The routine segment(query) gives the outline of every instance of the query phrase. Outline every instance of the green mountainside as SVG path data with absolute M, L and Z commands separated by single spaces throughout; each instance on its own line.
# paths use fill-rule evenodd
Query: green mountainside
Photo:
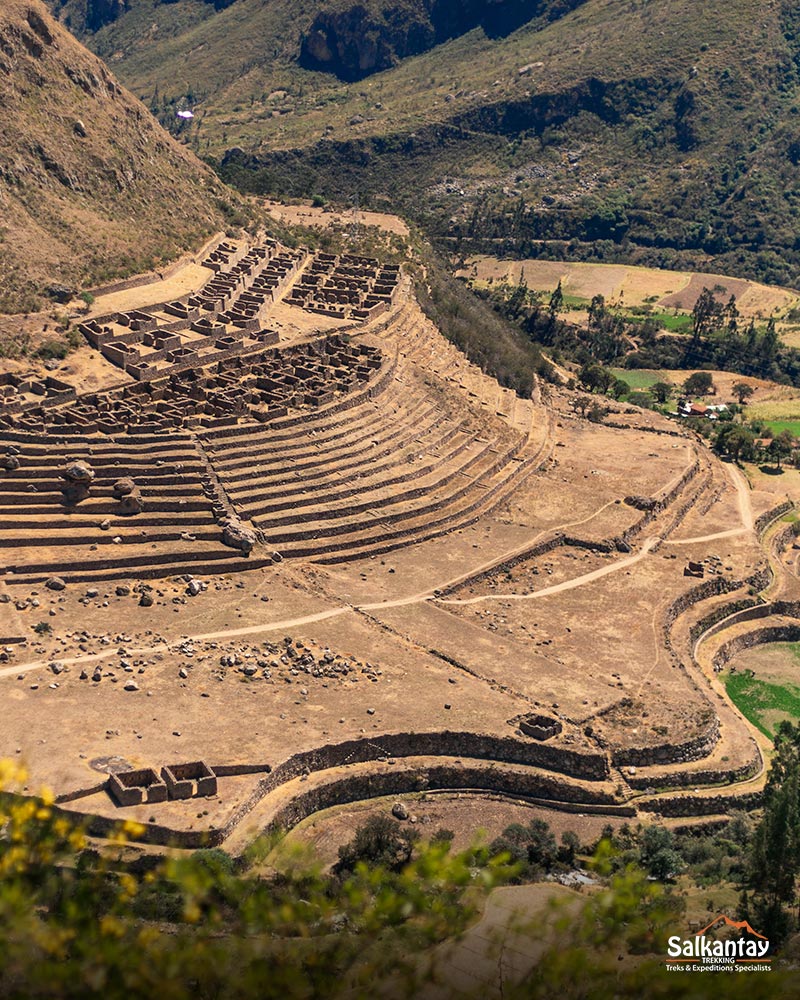
M 124 0 L 124 11 L 86 40 L 181 139 L 244 189 L 292 196 L 316 195 L 392 207 L 415 218 L 440 245 L 460 255 L 477 251 L 640 262 L 659 266 L 710 269 L 793 285 L 800 282 L 798 182 L 800 178 L 800 7 L 790 0 L 553 0 L 549 2 L 417 0 L 235 0 L 228 6 L 197 0 Z M 66 16 L 88 0 L 50 0 Z M 185 106 L 195 111 L 194 121 L 180 127 L 174 113 Z

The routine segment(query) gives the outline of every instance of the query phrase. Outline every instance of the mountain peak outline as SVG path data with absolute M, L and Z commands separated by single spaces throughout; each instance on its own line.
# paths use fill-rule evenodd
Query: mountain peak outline
M 704 928 L 696 932 L 696 936 L 704 935 L 707 931 L 716 925 L 722 920 L 725 925 L 737 930 L 745 931 L 750 934 L 763 940 L 768 940 L 765 936 L 754 930 L 747 920 L 735 921 L 723 914 L 719 914 Z

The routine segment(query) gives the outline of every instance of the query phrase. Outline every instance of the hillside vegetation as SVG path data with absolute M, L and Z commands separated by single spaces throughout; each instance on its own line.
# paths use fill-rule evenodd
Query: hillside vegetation
M 50 17 L 40 0 L 5 0 L 0 10 L 0 191 L 0 312 L 21 312 L 39 308 L 53 282 L 82 288 L 152 267 L 202 243 L 213 232 L 244 219 L 241 200 L 221 183 L 211 170 L 164 131 L 141 104 L 117 83 L 105 66 Z
M 458 254 L 484 252 L 637 262 L 674 268 L 715 270 L 788 285 L 800 281 L 800 244 L 796 245 L 800 167 L 800 12 L 791 0 L 709 0 L 557 0 L 535 3 L 447 3 L 443 0 L 270 0 L 237 0 L 222 9 L 204 0 L 126 0 L 121 14 L 87 40 L 158 115 L 178 131 L 175 110 L 188 105 L 197 115 L 179 134 L 195 151 L 222 164 L 223 174 L 247 189 L 293 196 L 313 194 L 393 206 L 418 219 L 441 246 Z M 64 14 L 87 0 L 51 0 Z

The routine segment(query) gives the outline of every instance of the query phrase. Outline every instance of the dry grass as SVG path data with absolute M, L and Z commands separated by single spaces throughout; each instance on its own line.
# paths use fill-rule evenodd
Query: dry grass
M 39 0 L 4 5 L 0 11 L 0 131 L 5 138 L 0 155 L 0 174 L 5 181 L 0 197 L 2 224 L 0 248 L 0 312 L 31 311 L 41 305 L 43 287 L 53 281 L 85 287 L 150 269 L 203 242 L 212 233 L 232 224 L 244 203 L 189 151 L 173 140 L 131 95 L 118 86 L 104 65 L 47 15 Z
M 511 261 L 480 255 L 469 260 L 461 273 L 480 282 L 505 281 L 515 284 L 523 279 L 531 289 L 550 293 L 561 280 L 564 295 L 590 300 L 595 295 L 603 295 L 607 302 L 632 307 L 652 305 L 655 312 L 660 308 L 690 312 L 704 287 L 725 289 L 717 293 L 722 297 L 736 295 L 738 308 L 745 319 L 761 319 L 774 314 L 784 314 L 800 301 L 800 296 L 792 290 L 757 283 L 720 275 L 611 264 L 578 263 L 566 261 L 535 260 Z

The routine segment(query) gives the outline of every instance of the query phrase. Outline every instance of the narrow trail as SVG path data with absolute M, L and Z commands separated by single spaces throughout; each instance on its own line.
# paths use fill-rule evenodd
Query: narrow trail
M 346 604 L 308 615 L 250 626 L 204 633 L 195 633 L 184 638 L 133 648 L 126 647 L 129 656 L 144 656 L 169 650 L 180 642 L 221 640 L 276 631 L 284 631 L 361 611 L 375 611 L 424 603 L 435 599 L 433 591 L 446 589 L 460 583 L 526 551 L 541 540 L 562 530 L 588 522 L 614 503 L 610 501 L 588 516 L 538 533 L 531 540 L 487 561 L 464 575 L 447 581 L 415 594 L 391 600 L 353 605 Z M 55 660 L 70 666 L 94 664 L 117 655 L 113 648 L 99 652 L 70 657 L 61 656 L 56 652 L 49 657 L 0 669 L 0 678 L 19 675 L 36 670 L 44 669 Z M 655 542 L 654 538 L 646 544 L 641 553 L 627 560 L 558 586 L 565 589 L 583 584 L 600 575 L 616 571 L 640 559 Z M 544 592 L 538 592 L 535 596 L 543 596 Z
M 127 650 L 129 656 L 144 656 L 169 650 L 180 642 L 222 640 L 277 631 L 284 631 L 362 611 L 372 612 L 436 601 L 438 605 L 460 606 L 495 600 L 533 600 L 569 591 L 592 583 L 609 575 L 620 572 L 642 560 L 662 539 L 655 535 L 647 539 L 639 552 L 627 558 L 575 578 L 528 594 L 514 595 L 485 595 L 462 600 L 437 598 L 433 592 L 458 586 L 508 560 L 522 554 L 546 538 L 591 521 L 617 502 L 612 499 L 587 516 L 539 532 L 523 544 L 515 547 L 459 576 L 409 596 L 371 603 L 345 604 L 312 614 L 274 622 L 264 622 L 257 625 L 204 633 L 195 633 L 179 640 L 166 641 Z M 113 648 L 101 652 L 70 657 L 59 656 L 57 652 L 47 658 L 0 669 L 0 678 L 19 675 L 44 668 L 56 659 L 68 666 L 80 666 L 96 663 L 117 655 Z M 746 483 L 731 470 L 734 484 L 739 496 L 739 508 L 743 521 L 752 527 L 752 515 Z M 734 529 L 737 533 L 748 529 Z
M 739 512 L 744 528 L 753 531 L 755 522 L 752 506 L 749 487 L 745 479 L 740 470 L 730 463 L 722 463 L 737 492 L 737 499 Z
M 563 592 L 580 587 L 635 564 L 645 557 L 650 551 L 661 539 L 657 536 L 651 536 L 645 543 L 639 553 L 608 566 L 598 569 L 579 577 L 527 594 L 498 594 L 486 595 L 460 600 L 451 600 L 439 599 L 436 603 L 448 605 L 470 605 L 484 601 L 499 600 L 503 601 L 514 600 L 531 600 Z
M 745 534 L 753 529 L 743 527 L 739 528 L 731 529 L 702 536 L 698 536 L 686 539 L 667 539 L 664 544 L 671 545 L 683 545 L 698 544 Z

